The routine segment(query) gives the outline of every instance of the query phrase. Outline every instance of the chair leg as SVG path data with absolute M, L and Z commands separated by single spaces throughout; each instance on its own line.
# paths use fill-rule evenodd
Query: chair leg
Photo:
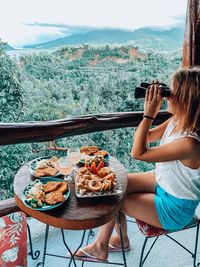
M 144 252 L 147 242 L 147 241 L 149 237 L 146 237 L 142 248 L 140 259 L 139 267 L 142 267 L 148 256 L 156 242 L 159 237 L 158 235 L 154 240 L 150 248 L 146 254 L 146 255 L 143 260 L 143 256 Z
M 198 221 L 196 233 L 195 246 L 194 254 L 193 258 L 194 256 L 193 266 L 196 267 L 200 266 L 200 262 L 198 263 L 196 263 L 197 252 L 198 242 L 199 235 L 200 221 Z
M 142 267 L 143 263 L 143 256 L 145 248 L 147 243 L 148 237 L 146 237 L 144 241 L 141 253 L 139 267 Z

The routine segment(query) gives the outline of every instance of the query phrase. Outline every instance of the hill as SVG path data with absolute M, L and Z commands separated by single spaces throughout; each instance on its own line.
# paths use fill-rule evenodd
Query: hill
M 14 48 L 7 44 L 6 44 L 3 46 L 4 50 L 8 51 L 12 50 L 16 50 Z
M 141 48 L 148 49 L 154 48 L 160 50 L 167 50 L 167 51 L 179 49 L 182 47 L 184 31 L 182 28 L 174 28 L 167 30 L 156 30 L 148 28 L 143 28 L 133 31 L 122 30 L 118 29 L 101 29 L 93 31 L 88 32 L 83 34 L 75 34 L 65 37 L 57 39 L 43 43 L 24 46 L 24 48 L 43 49 L 50 49 L 68 45 L 74 45 L 91 44 L 95 45 L 110 44 L 125 44 L 130 43 Z

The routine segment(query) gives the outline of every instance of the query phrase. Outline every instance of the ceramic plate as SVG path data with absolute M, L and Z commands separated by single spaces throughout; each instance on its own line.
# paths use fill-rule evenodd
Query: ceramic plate
M 63 182 L 63 180 L 58 178 L 52 177 L 50 178 L 41 178 L 40 180 L 38 179 L 31 183 L 24 189 L 23 193 L 23 197 L 22 199 L 25 205 L 35 210 L 43 211 L 53 209 L 61 205 L 69 198 L 70 194 L 70 189 L 68 185 L 68 189 L 65 194 L 63 194 L 65 201 L 62 202 L 57 204 L 53 205 L 44 204 L 43 206 L 35 208 L 33 208 L 29 202 L 28 200 L 27 202 L 26 196 L 29 192 L 29 191 L 35 184 L 41 182 L 39 183 L 45 184 L 52 181 Z
M 52 157 L 46 156 L 42 157 L 39 157 L 31 161 L 29 165 L 29 170 L 32 176 L 33 176 L 40 179 L 43 178 L 52 178 L 52 176 L 40 176 L 40 177 L 35 175 L 35 171 L 37 167 L 37 164 L 42 160 L 49 159 Z M 57 174 L 53 176 L 56 177 L 57 177 L 61 175 L 59 172 L 57 173 L 55 173 Z

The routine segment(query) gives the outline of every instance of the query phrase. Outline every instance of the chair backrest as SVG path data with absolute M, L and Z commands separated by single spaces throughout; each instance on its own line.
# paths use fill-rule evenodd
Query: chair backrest
M 10 267 L 21 266 L 26 267 L 27 265 L 27 228 L 26 215 L 22 212 L 15 212 L 0 218 L 0 266 L 3 267 Z

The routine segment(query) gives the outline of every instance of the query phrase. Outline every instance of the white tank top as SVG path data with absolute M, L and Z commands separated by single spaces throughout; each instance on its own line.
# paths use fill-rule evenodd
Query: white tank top
M 184 199 L 195 200 L 200 200 L 200 167 L 197 169 L 192 169 L 184 165 L 178 160 L 172 160 L 174 161 L 162 162 L 156 163 L 156 181 L 165 191 L 174 196 L 178 198 Z M 163 135 L 161 140 L 160 145 L 169 143 L 178 138 L 184 137 L 188 136 L 197 139 L 200 143 L 200 137 L 196 134 L 190 134 L 178 132 L 171 135 L 172 131 L 176 124 L 173 118 L 169 123 Z

